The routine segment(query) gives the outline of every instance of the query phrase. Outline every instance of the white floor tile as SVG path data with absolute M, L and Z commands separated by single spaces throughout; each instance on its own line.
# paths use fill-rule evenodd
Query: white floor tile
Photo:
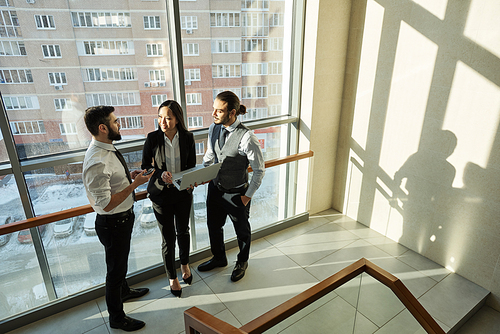
M 485 289 L 467 280 L 456 274 L 450 274 L 421 297 L 418 300 L 435 319 L 439 320 L 451 328 L 452 328 L 481 301 L 486 298 L 489 292 Z
M 253 258 L 249 261 L 249 266 L 243 279 L 235 283 L 230 281 L 230 276 L 233 268 L 229 268 L 215 275 L 205 278 L 206 283 L 217 296 L 227 307 L 240 323 L 245 324 L 255 318 L 310 287 L 318 282 L 318 281 L 285 255 L 276 249 L 271 249 Z
M 439 282 L 452 272 L 449 270 L 434 262 L 415 252 L 411 250 L 408 250 L 400 256 L 396 257 L 401 261 L 418 270 L 427 276 Z
M 102 326 L 104 324 L 104 320 L 95 301 L 91 301 L 75 307 L 22 327 L 8 333 L 16 334 L 29 333 L 45 334 L 64 333 L 84 333 Z

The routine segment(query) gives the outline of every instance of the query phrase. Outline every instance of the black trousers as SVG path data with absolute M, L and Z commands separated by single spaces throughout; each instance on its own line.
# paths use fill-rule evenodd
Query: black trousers
M 105 257 L 107 269 L 106 279 L 105 296 L 107 306 L 110 320 L 115 321 L 120 321 L 125 315 L 121 296 L 129 292 L 129 287 L 125 278 L 127 273 L 131 237 L 135 216 L 131 208 L 127 214 L 121 214 L 118 218 L 114 215 L 109 216 L 105 215 L 97 215 L 95 223 L 96 232 L 100 241 L 105 249 Z
M 243 262 L 248 260 L 250 251 L 251 235 L 251 230 L 249 220 L 251 200 L 245 207 L 241 200 L 241 196 L 246 192 L 246 188 L 239 193 L 228 193 L 220 191 L 216 186 L 212 180 L 208 185 L 207 208 L 207 222 L 212 253 L 215 258 L 222 259 L 226 257 L 225 253 L 224 234 L 223 228 L 225 224 L 227 216 L 229 216 L 233 224 L 237 238 L 239 249 L 240 251 L 237 257 L 237 261 Z
M 175 279 L 177 276 L 175 265 L 175 246 L 176 238 L 179 248 L 179 255 L 181 264 L 185 265 L 189 264 L 190 243 L 189 225 L 189 221 L 192 199 L 192 194 L 185 190 L 181 191 L 174 187 L 163 189 L 161 200 L 156 197 L 153 201 L 153 207 L 154 211 L 162 237 L 162 255 L 166 272 L 169 279 Z

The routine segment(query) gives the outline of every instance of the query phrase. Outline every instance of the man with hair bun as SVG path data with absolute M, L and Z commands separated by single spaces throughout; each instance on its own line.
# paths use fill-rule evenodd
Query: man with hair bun
M 246 107 L 240 104 L 239 98 L 232 91 L 225 91 L 218 94 L 213 105 L 213 114 L 214 122 L 209 128 L 209 132 L 207 150 L 204 156 L 204 165 L 207 166 L 221 161 L 222 165 L 216 178 L 209 183 L 207 201 L 207 221 L 212 255 L 214 257 L 198 266 L 198 271 L 208 271 L 218 267 L 227 267 L 227 260 L 225 250 L 223 229 L 228 215 L 231 219 L 236 233 L 239 249 L 236 264 L 230 277 L 233 282 L 239 281 L 245 274 L 248 264 L 251 239 L 251 230 L 249 220 L 251 198 L 259 187 L 265 174 L 264 160 L 258 140 L 252 131 L 241 123 L 236 116 L 246 114 Z M 253 176 L 248 183 L 248 168 L 249 164 L 253 170 Z

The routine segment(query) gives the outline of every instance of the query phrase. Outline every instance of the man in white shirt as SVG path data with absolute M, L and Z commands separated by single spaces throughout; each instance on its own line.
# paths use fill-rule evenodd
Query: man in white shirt
M 106 303 L 108 308 L 110 327 L 132 332 L 145 326 L 145 322 L 126 316 L 123 310 L 123 302 L 129 299 L 143 296 L 150 290 L 146 288 L 130 288 L 127 283 L 126 278 L 128 260 L 132 230 L 135 218 L 133 210 L 133 205 L 135 196 L 134 189 L 148 181 L 151 176 L 143 175 L 145 171 L 137 170 L 129 172 L 124 159 L 120 152 L 113 145 L 113 140 L 121 140 L 120 127 L 117 117 L 113 114 L 114 108 L 110 106 L 96 106 L 87 109 L 84 117 L 86 126 L 93 138 L 85 156 L 82 176 L 87 196 L 91 205 L 96 213 L 95 228 L 100 241 L 105 248 L 105 253 L 107 269 L 106 282 Z
M 213 113 L 214 123 L 210 126 L 207 150 L 203 159 L 206 166 L 220 161 L 222 164 L 217 177 L 209 183 L 207 199 L 207 220 L 211 249 L 213 257 L 209 260 L 199 265 L 198 271 L 208 271 L 218 267 L 225 267 L 227 263 L 225 251 L 223 227 L 228 215 L 232 221 L 235 230 L 240 251 L 231 276 L 233 282 L 239 281 L 243 277 L 248 266 L 248 262 L 251 239 L 251 230 L 249 220 L 251 198 L 260 186 L 265 173 L 265 167 L 263 155 L 258 140 L 254 134 L 236 118 L 239 114 L 246 114 L 246 107 L 240 104 L 239 98 L 232 92 L 224 91 L 217 96 L 214 102 Z M 253 168 L 253 176 L 248 183 L 248 164 Z

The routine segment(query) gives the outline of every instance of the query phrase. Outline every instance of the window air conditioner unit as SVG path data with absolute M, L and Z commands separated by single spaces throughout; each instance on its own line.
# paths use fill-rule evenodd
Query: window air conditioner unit
M 151 82 L 151 87 L 158 87 L 158 82 Z
M 27 0 L 25 1 L 29 4 L 34 4 L 35 2 L 35 0 Z
M 193 34 L 193 29 L 186 29 L 186 34 Z
M 191 81 L 189 80 L 185 80 L 185 85 L 187 86 L 191 85 Z
M 63 86 L 61 85 L 56 85 L 54 86 L 55 90 L 63 90 Z
M 166 86 L 166 82 L 165 81 L 161 81 L 160 83 L 159 81 L 159 86 L 161 87 L 165 87 Z
M 145 82 L 144 85 L 145 87 L 149 88 L 150 86 L 150 82 Z

